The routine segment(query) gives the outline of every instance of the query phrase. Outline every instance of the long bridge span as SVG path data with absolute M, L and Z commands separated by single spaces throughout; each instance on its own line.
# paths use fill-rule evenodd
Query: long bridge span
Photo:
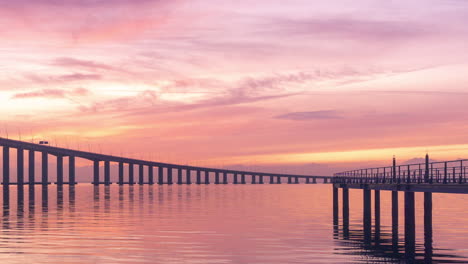
M 214 184 L 247 184 L 248 180 L 252 184 L 280 184 L 284 181 L 290 184 L 308 183 L 312 184 L 317 183 L 317 179 L 321 179 L 320 183 L 330 183 L 332 177 L 328 176 L 300 175 L 272 173 L 245 171 L 172 164 L 102 154 L 38 144 L 8 139 L 0 138 L 0 144 L 3 148 L 3 179 L 2 183 L 4 187 L 13 184 L 22 185 L 26 184 L 31 185 L 37 184 L 44 185 L 50 184 L 49 179 L 49 156 L 55 156 L 57 169 L 57 185 L 71 184 L 77 184 L 76 177 L 75 159 L 80 158 L 89 160 L 93 162 L 93 179 L 92 184 L 97 185 L 103 184 L 108 185 L 112 184 L 111 179 L 111 163 L 118 163 L 118 184 L 168 184 L 209 184 L 214 180 Z M 10 149 L 16 149 L 17 173 L 16 182 L 10 182 Z M 35 153 L 41 153 L 41 181 L 35 181 Z M 64 158 L 68 158 L 68 179 L 64 180 Z M 27 152 L 28 161 L 28 178 L 25 182 L 25 152 Z M 138 165 L 138 183 L 135 179 L 134 169 Z M 100 168 L 102 162 L 104 166 L 104 176 L 100 177 Z M 128 174 L 125 180 L 124 165 L 128 165 Z M 157 180 L 154 172 L 157 168 Z M 144 172 L 147 169 L 146 178 Z

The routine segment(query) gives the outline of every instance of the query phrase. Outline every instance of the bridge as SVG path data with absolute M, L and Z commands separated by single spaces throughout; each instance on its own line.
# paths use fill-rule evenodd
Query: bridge
M 82 158 L 93 162 L 93 179 L 92 184 L 97 185 L 103 184 L 108 185 L 112 184 L 111 179 L 111 163 L 118 163 L 118 180 L 117 184 L 122 185 L 127 184 L 131 185 L 136 184 L 134 172 L 134 168 L 138 165 L 138 184 L 174 184 L 173 174 L 177 174 L 176 184 L 209 184 L 214 179 L 214 184 L 247 184 L 248 179 L 253 184 L 281 184 L 283 180 L 290 184 L 297 184 L 301 183 L 314 184 L 320 179 L 322 183 L 330 183 L 331 176 L 316 176 L 270 173 L 235 170 L 199 167 L 193 166 L 172 164 L 115 156 L 38 144 L 8 139 L 0 138 L 0 145 L 3 149 L 3 179 L 2 183 L 4 187 L 11 185 L 49 185 L 49 156 L 55 157 L 56 161 L 57 177 L 55 184 L 61 186 L 65 184 L 76 185 L 76 158 Z M 16 182 L 10 182 L 10 149 L 16 149 L 17 173 Z M 41 153 L 41 181 L 35 181 L 35 152 Z M 68 158 L 68 180 L 64 180 L 64 158 Z M 28 155 L 28 178 L 25 182 L 25 155 L 26 151 Z M 102 162 L 104 166 L 103 180 L 100 174 L 100 167 Z M 128 170 L 128 175 L 126 180 L 124 171 L 125 165 Z M 155 169 L 157 173 L 157 181 L 155 181 Z M 145 178 L 145 169 L 147 173 Z
M 406 260 L 414 260 L 416 247 L 415 216 L 415 192 L 424 192 L 424 234 L 426 243 L 425 250 L 426 255 L 432 255 L 432 193 L 457 193 L 464 194 L 468 193 L 467 168 L 468 160 L 461 160 L 437 162 L 430 162 L 429 155 L 426 155 L 424 163 L 397 165 L 394 157 L 393 165 L 388 167 L 368 168 L 335 173 L 333 180 L 333 223 L 338 226 L 339 206 L 339 189 L 342 189 L 342 210 L 343 232 L 345 237 L 349 237 L 349 189 L 363 189 L 363 233 L 365 244 L 371 240 L 372 216 L 372 198 L 371 191 L 374 190 L 374 229 L 377 235 L 380 231 L 380 213 L 381 209 L 380 202 L 381 190 L 391 191 L 392 239 L 396 251 L 398 254 L 398 243 L 399 201 L 398 191 L 404 192 L 404 217 L 405 227 L 404 234 L 405 256 Z

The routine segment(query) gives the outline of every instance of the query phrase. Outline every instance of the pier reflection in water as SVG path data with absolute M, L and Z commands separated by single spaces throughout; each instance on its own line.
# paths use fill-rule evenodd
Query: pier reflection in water
M 387 191 L 364 194 L 375 200 L 383 199 L 381 204 L 365 202 L 361 198 L 362 190 L 347 190 L 348 197 L 330 188 L 315 186 L 262 185 L 232 186 L 97 186 L 83 185 L 58 187 L 54 185 L 18 188 L 14 185 L 4 191 L 3 208 L 0 236 L 0 260 L 4 263 L 24 263 L 33 259 L 35 263 L 62 263 L 66 262 L 107 263 L 280 263 L 335 263 L 402 262 L 410 260 L 414 262 L 452 262 L 466 263 L 468 259 L 464 253 L 466 231 L 454 225 L 467 214 L 456 215 L 453 219 L 436 217 L 435 227 L 439 229 L 435 244 L 444 246 L 433 247 L 432 213 L 430 199 L 426 200 L 426 211 L 419 211 L 421 204 L 416 203 L 415 228 L 406 230 L 402 224 L 405 214 L 391 208 L 390 203 L 393 196 Z M 449 196 L 440 198 L 453 206 L 448 212 L 453 212 L 466 206 L 461 196 L 456 196 L 454 200 Z M 330 196 L 342 199 L 341 206 L 337 203 L 330 210 Z M 391 225 L 393 214 L 401 216 L 400 225 Z M 413 230 L 412 240 L 405 239 L 405 232 Z M 373 205 L 372 210 L 359 210 Z M 415 201 L 422 201 L 421 196 L 417 195 Z M 423 230 L 422 218 L 426 219 Z M 439 201 L 440 196 L 433 199 Z
M 374 194 L 374 224 L 372 227 L 371 206 L 372 201 L 371 194 L 371 190 L 367 189 L 357 191 L 363 193 L 363 204 L 362 208 L 363 214 L 361 226 L 357 225 L 350 227 L 349 216 L 349 189 L 345 188 L 342 189 L 342 224 L 339 223 L 339 195 L 338 188 L 333 188 L 333 213 L 334 239 L 339 241 L 341 245 L 358 249 L 340 254 L 346 254 L 366 256 L 369 261 L 387 262 L 428 263 L 467 263 L 467 259 L 461 256 L 454 254 L 440 253 L 447 252 L 451 249 L 439 249 L 434 254 L 433 241 L 433 200 L 431 192 L 423 192 L 423 243 L 417 243 L 416 237 L 415 192 L 403 192 L 404 198 L 404 231 L 403 238 L 399 237 L 399 216 L 398 191 L 389 191 L 385 193 L 391 194 L 391 214 L 392 224 L 388 227 L 389 231 L 382 231 L 381 224 L 381 190 L 373 190 Z

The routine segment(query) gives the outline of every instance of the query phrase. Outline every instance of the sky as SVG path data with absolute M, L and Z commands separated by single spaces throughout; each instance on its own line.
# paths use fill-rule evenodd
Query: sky
M 330 174 L 344 169 L 390 163 L 394 154 L 400 162 L 422 157 L 428 152 L 434 160 L 466 158 L 468 153 L 468 74 L 468 2 L 458 0 L 394 1 L 354 0 L 289 0 L 231 0 L 33 0 L 0 0 L 0 123 L 0 136 L 29 141 L 49 140 L 52 145 L 158 161 L 205 166 L 253 169 L 312 174 Z

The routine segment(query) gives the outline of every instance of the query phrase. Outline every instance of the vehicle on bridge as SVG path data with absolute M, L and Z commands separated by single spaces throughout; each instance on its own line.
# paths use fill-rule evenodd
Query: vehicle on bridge
M 50 143 L 47 141 L 39 141 L 39 144 L 43 145 L 47 145 Z

